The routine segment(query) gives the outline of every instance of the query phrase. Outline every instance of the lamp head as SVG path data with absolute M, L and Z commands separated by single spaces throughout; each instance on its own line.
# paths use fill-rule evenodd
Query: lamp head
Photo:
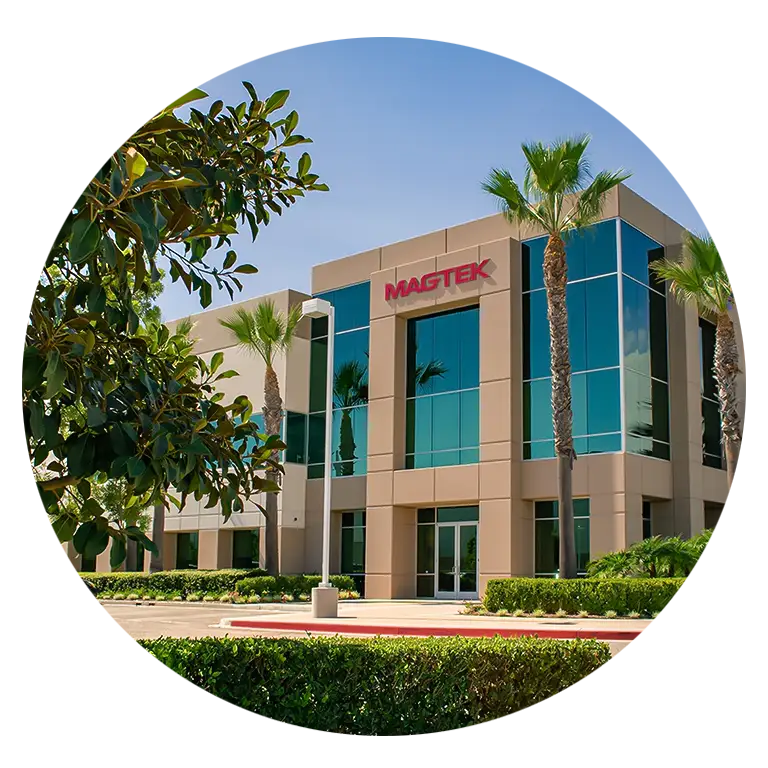
M 330 315 L 332 307 L 329 301 L 319 298 L 313 298 L 302 302 L 302 312 L 303 316 L 313 318 L 318 318 Z

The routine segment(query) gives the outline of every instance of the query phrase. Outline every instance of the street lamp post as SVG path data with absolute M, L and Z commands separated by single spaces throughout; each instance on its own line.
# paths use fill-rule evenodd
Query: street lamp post
M 338 589 L 331 587 L 330 579 L 331 480 L 332 427 L 333 409 L 333 392 L 335 311 L 331 303 L 323 299 L 313 298 L 302 303 L 302 316 L 313 318 L 328 317 L 325 427 L 324 478 L 323 511 L 322 576 L 320 586 L 312 590 L 312 613 L 314 618 L 335 618 L 338 612 Z

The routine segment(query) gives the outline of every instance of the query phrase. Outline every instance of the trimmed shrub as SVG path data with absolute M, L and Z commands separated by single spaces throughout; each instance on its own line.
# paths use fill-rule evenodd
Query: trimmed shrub
M 98 597 L 103 592 L 173 593 L 185 596 L 191 592 L 198 593 L 221 593 L 234 591 L 236 583 L 245 578 L 262 576 L 267 573 L 260 569 L 226 569 L 222 570 L 182 570 L 164 571 L 151 574 L 144 572 L 122 572 L 87 574 L 87 579 L 94 587 Z M 80 574 L 84 579 L 86 574 Z
M 321 576 L 315 575 L 282 575 L 277 577 L 265 576 L 260 576 L 252 578 L 245 578 L 237 582 L 235 589 L 240 595 L 261 595 L 265 593 L 272 595 L 286 594 L 296 598 L 303 593 L 310 594 L 312 589 L 318 586 L 321 580 Z M 332 585 L 340 590 L 354 591 L 355 587 L 354 579 L 350 576 L 332 575 L 330 579 Z
M 553 640 L 530 637 L 513 638 L 320 638 L 298 639 L 249 637 L 245 638 L 162 638 L 137 642 L 182 677 L 226 701 L 275 720 L 319 730 L 351 734 L 394 735 L 429 733 L 463 727 L 510 714 L 543 700 L 577 682 L 610 659 L 609 645 L 593 640 Z
M 603 615 L 608 611 L 615 611 L 617 615 L 626 615 L 632 611 L 648 616 L 663 610 L 686 579 L 681 578 L 669 579 L 631 579 L 627 578 L 607 579 L 555 579 L 511 578 L 489 580 L 484 597 L 484 606 L 490 611 L 495 612 L 502 608 L 512 611 L 519 609 L 527 613 L 532 613 L 538 609 L 550 614 L 562 609 L 569 614 L 577 614 L 584 611 L 592 615 Z

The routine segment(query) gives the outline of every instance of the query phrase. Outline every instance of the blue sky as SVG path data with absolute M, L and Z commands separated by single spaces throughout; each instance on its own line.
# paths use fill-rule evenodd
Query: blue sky
M 546 141 L 583 132 L 591 133 L 590 158 L 593 170 L 625 168 L 634 173 L 627 185 L 689 229 L 703 230 L 703 224 L 689 199 L 660 161 L 632 132 L 598 105 L 557 80 L 509 59 L 470 48 L 423 40 L 392 38 L 366 38 L 332 42 L 303 47 L 260 59 L 231 71 L 200 86 L 212 96 L 234 106 L 248 97 L 240 82 L 251 81 L 262 99 L 280 88 L 292 91 L 285 111 L 296 109 L 300 116 L 298 132 L 311 137 L 315 143 L 298 147 L 295 156 L 307 149 L 313 158 L 313 170 L 331 187 L 328 193 L 312 193 L 261 230 L 255 244 L 248 233 L 232 238 L 241 259 L 255 264 L 261 272 L 244 279 L 244 290 L 236 301 L 286 288 L 308 291 L 312 265 L 454 225 L 496 212 L 495 202 L 479 188 L 491 166 L 506 166 L 519 179 L 524 164 L 520 144 L 531 139 Z M 199 302 L 178 283 L 167 286 L 159 301 L 165 321 L 200 311 Z M 225 291 L 214 293 L 213 307 L 230 303 Z M 168 102 L 180 95 L 168 93 Z

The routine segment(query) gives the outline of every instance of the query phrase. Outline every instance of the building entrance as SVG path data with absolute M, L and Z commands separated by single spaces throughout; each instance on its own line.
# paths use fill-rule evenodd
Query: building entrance
M 437 540 L 435 571 L 437 576 L 435 597 L 445 599 L 474 599 L 478 598 L 477 579 L 477 523 L 437 523 Z
M 417 575 L 416 579 L 417 597 L 447 599 L 478 599 L 478 536 L 479 508 L 475 506 L 461 507 L 423 508 L 417 511 Z

